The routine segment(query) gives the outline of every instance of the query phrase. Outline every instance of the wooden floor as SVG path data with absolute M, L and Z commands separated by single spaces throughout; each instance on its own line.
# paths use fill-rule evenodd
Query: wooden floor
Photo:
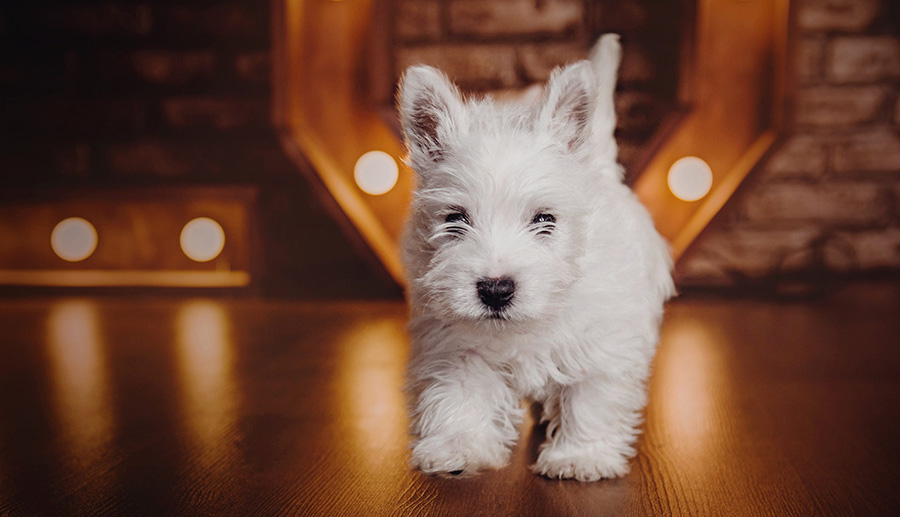
M 543 431 L 527 421 L 510 466 L 464 481 L 425 477 L 407 468 L 407 421 L 400 389 L 407 347 L 402 303 L 311 304 L 241 300 L 90 298 L 0 299 L 0 515 L 636 515 L 900 515 L 900 287 L 856 286 L 825 301 L 801 303 L 681 299 L 670 305 L 651 385 L 644 433 L 629 477 L 587 484 L 542 479 L 527 471 Z

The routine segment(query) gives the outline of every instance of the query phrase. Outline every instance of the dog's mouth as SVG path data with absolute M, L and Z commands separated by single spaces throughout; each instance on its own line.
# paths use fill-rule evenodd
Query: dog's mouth
M 511 320 L 509 312 L 506 307 L 502 308 L 495 309 L 491 308 L 486 311 L 486 319 L 497 322 L 503 322 Z

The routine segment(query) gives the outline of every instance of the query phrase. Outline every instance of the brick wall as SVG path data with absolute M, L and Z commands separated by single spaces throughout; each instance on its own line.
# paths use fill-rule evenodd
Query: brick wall
M 797 0 L 793 7 L 791 50 L 795 58 L 790 74 L 797 90 L 788 114 L 791 119 L 784 144 L 757 169 L 679 264 L 678 271 L 682 286 L 736 286 L 775 288 L 800 279 L 815 288 L 841 276 L 900 271 L 900 77 L 900 5 L 889 0 Z
M 251 185 L 259 190 L 267 284 L 274 293 L 303 296 L 357 296 L 397 294 L 350 245 L 297 168 L 285 157 L 269 121 L 271 28 L 268 3 L 250 0 L 105 0 L 0 2 L 0 89 L 0 157 L 3 169 L 0 189 L 21 188 L 29 195 L 40 196 L 44 189 L 108 187 L 136 188 L 165 185 Z
M 411 64 L 426 63 L 442 69 L 466 91 L 505 93 L 546 81 L 553 68 L 585 57 L 591 45 L 602 32 L 617 32 L 623 36 L 624 50 L 617 103 L 621 160 L 627 166 L 635 161 L 641 148 L 675 103 L 680 29 L 678 21 L 685 16 L 680 2 L 657 0 L 391 0 L 387 3 L 394 13 L 391 45 L 395 79 Z
M 234 147 L 234 141 L 260 139 L 259 132 L 267 127 L 269 90 L 268 67 L 269 34 L 267 12 L 248 2 L 80 2 L 9 2 L 3 9 L 4 58 L 0 64 L 0 78 L 6 91 L 2 121 L 4 155 L 16 158 L 21 172 L 3 180 L 7 183 L 33 184 L 37 179 L 82 181 L 156 180 L 161 177 L 195 180 L 239 178 L 252 162 Z

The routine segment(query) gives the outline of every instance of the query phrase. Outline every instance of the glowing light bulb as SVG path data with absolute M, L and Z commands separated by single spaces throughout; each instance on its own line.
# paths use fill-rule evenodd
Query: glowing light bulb
M 80 217 L 70 217 L 59 222 L 54 228 L 51 234 L 51 247 L 57 256 L 67 261 L 76 262 L 88 258 L 96 249 L 98 242 L 98 235 L 96 230 L 90 222 Z
M 387 193 L 396 185 L 399 175 L 398 165 L 392 156 L 382 151 L 375 150 L 363 154 L 356 163 L 354 169 L 354 178 L 360 189 L 371 195 L 381 195 Z
M 180 236 L 180 242 L 182 250 L 188 258 L 198 262 L 207 262 L 217 257 L 224 248 L 225 238 L 224 229 L 214 220 L 207 217 L 200 217 L 189 221 L 184 227 Z
M 712 185 L 713 177 L 710 166 L 703 160 L 697 157 L 687 156 L 676 161 L 669 170 L 667 180 L 670 191 L 678 198 L 685 201 L 696 201 L 707 195 Z

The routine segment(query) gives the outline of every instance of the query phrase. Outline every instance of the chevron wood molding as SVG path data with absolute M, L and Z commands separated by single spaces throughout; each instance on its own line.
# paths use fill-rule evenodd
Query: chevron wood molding
M 347 232 L 361 237 L 393 279 L 402 286 L 404 279 L 398 245 L 413 185 L 413 173 L 402 163 L 403 145 L 394 132 L 376 111 L 376 106 L 366 100 L 366 80 L 360 76 L 366 71 L 374 3 L 370 0 L 355 0 L 351 2 L 330 2 L 314 0 L 275 0 L 272 7 L 275 39 L 273 120 L 280 133 L 283 145 L 302 170 L 314 170 L 313 179 L 319 181 L 331 199 L 324 199 L 324 204 L 340 211 L 335 218 L 349 225 Z M 353 179 L 356 160 L 371 150 L 379 150 L 392 156 L 400 167 L 396 185 L 385 194 L 371 195 L 361 190 Z
M 378 114 L 378 104 L 366 94 L 371 85 L 383 84 L 383 78 L 373 78 L 370 59 L 380 53 L 371 47 L 384 39 L 371 37 L 376 17 L 384 15 L 373 0 L 330 2 L 318 0 L 272 0 L 274 32 L 274 97 L 272 118 L 287 152 L 321 187 L 323 204 L 332 207 L 350 235 L 359 237 L 397 284 L 404 285 L 399 243 L 414 180 L 412 172 L 403 164 L 403 146 L 394 129 Z M 660 232 L 670 241 L 677 260 L 716 214 L 777 140 L 777 129 L 782 123 L 789 2 L 785 0 L 696 0 L 693 27 L 686 27 L 678 97 L 685 110 L 677 119 L 663 125 L 642 162 L 647 164 L 633 188 L 652 214 Z M 697 201 L 685 201 L 673 195 L 666 180 L 672 163 L 685 156 L 699 157 L 709 165 L 713 178 L 709 193 Z M 354 182 L 354 166 L 361 155 L 376 149 L 391 155 L 400 166 L 396 186 L 382 195 L 367 194 Z M 385 62 L 384 73 L 390 74 L 390 65 Z
M 741 183 L 772 147 L 783 123 L 783 107 L 786 97 L 785 71 L 787 54 L 789 2 L 785 0 L 697 0 L 695 24 L 682 67 L 679 97 L 686 110 L 682 118 L 664 137 L 634 186 L 634 190 L 650 211 L 660 232 L 671 242 L 677 260 L 730 198 Z M 675 196 L 668 187 L 668 173 L 675 161 L 688 156 L 699 157 L 707 163 L 712 173 L 712 183 L 708 194 L 697 201 L 685 201 Z

